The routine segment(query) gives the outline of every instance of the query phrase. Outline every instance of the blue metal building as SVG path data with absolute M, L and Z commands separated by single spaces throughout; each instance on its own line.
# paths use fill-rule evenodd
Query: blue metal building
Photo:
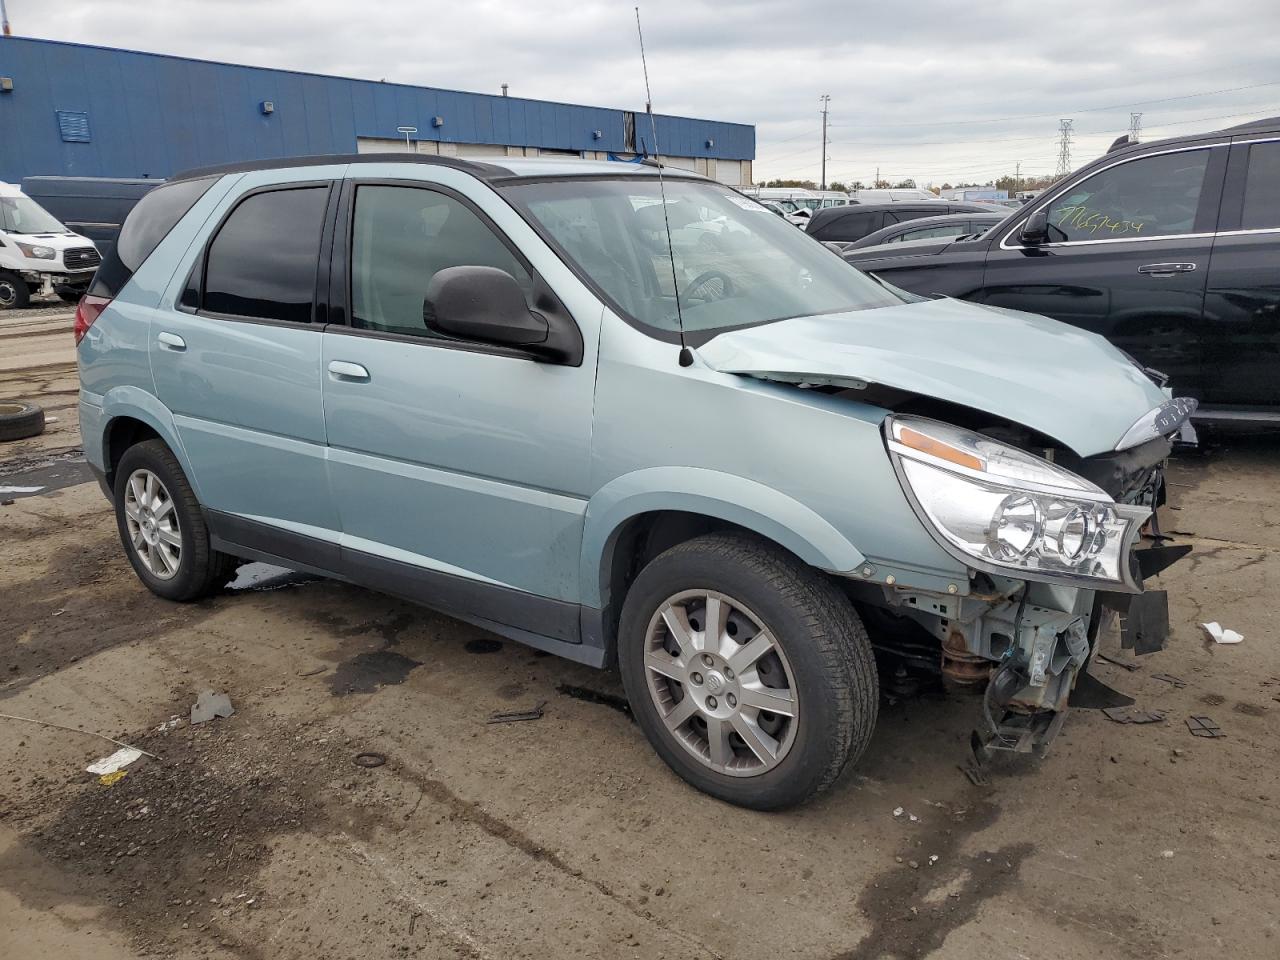
M 245 66 L 38 39 L 0 37 L 0 181 L 19 182 L 24 176 L 47 175 L 163 178 L 183 169 L 217 163 L 281 156 L 413 149 L 418 152 L 481 155 L 575 154 L 598 158 L 652 151 L 647 116 L 626 111 Z M 735 184 L 750 184 L 756 132 L 751 125 L 658 115 L 657 132 L 664 160 Z M 416 128 L 406 147 L 404 127 Z

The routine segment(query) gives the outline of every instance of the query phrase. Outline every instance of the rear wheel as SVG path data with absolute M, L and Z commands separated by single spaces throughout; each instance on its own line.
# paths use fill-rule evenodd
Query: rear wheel
M 175 601 L 190 601 L 209 595 L 225 585 L 234 569 L 235 559 L 213 549 L 199 504 L 175 456 L 161 440 L 149 440 L 127 449 L 117 466 L 114 489 L 118 528 L 128 559 L 142 582 L 155 594 Z
M 799 803 L 831 784 L 864 749 L 874 726 L 879 695 L 870 644 L 850 602 L 825 578 L 776 546 L 745 534 L 712 534 L 678 545 L 652 561 L 637 578 L 625 601 L 620 625 L 619 654 L 622 677 L 635 717 L 658 753 L 679 775 L 701 790 L 732 803 L 758 809 L 779 809 Z
M 0 271 L 0 310 L 15 309 L 21 309 L 28 306 L 30 298 L 29 290 L 26 282 L 18 275 L 9 271 Z

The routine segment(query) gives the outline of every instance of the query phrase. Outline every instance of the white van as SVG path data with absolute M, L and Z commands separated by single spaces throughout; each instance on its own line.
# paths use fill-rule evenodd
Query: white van
M 77 302 L 88 286 L 101 260 L 99 253 L 92 241 L 71 231 L 17 187 L 0 181 L 0 310 L 25 308 L 33 294 L 43 291 L 54 293 L 68 303 Z
M 865 189 L 856 191 L 854 201 L 858 203 L 908 202 L 915 202 L 923 200 L 941 200 L 939 196 L 924 188 L 882 188 L 880 189 Z

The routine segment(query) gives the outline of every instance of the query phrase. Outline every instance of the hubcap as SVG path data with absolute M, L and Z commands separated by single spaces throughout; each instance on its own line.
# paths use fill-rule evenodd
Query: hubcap
M 17 298 L 17 293 L 16 289 L 10 281 L 0 281 L 0 306 L 10 306 L 16 302 Z
M 709 768 L 728 775 L 746 777 L 763 774 L 782 761 L 793 744 L 799 713 L 795 682 L 786 656 L 777 640 L 747 607 L 725 594 L 708 591 L 687 591 L 674 595 L 658 607 L 648 627 L 643 654 L 648 691 L 668 731 L 685 750 Z
M 182 549 L 181 531 L 173 501 L 167 489 L 155 474 L 145 469 L 139 469 L 130 475 L 126 488 L 124 505 L 126 524 L 132 547 L 151 574 L 160 579 L 166 580 L 175 576 L 179 569 Z

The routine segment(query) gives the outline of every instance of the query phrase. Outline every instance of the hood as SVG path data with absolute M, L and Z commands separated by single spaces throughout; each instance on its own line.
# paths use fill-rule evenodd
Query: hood
M 1134 363 L 1100 336 L 1037 315 L 943 298 L 869 310 L 792 319 L 720 334 L 697 350 L 703 361 L 718 371 L 784 382 L 829 384 L 857 388 L 870 382 L 974 408 L 1033 429 L 1059 441 L 1082 457 L 1113 450 L 1129 427 L 1168 398 Z
M 6 236 L 18 242 L 49 247 L 60 252 L 69 249 L 96 245 L 86 237 L 71 232 L 55 233 L 36 233 L 32 234 L 0 231 Z

